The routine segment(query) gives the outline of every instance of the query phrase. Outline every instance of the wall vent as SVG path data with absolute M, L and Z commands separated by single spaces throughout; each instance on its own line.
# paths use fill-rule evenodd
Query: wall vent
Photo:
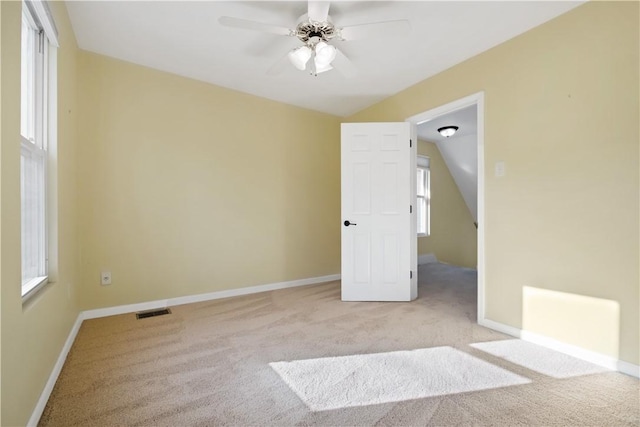
M 169 314 L 171 314 L 171 310 L 169 308 L 166 308 L 162 309 L 155 309 L 151 310 L 143 311 L 136 313 L 136 318 L 139 319 L 164 315 Z

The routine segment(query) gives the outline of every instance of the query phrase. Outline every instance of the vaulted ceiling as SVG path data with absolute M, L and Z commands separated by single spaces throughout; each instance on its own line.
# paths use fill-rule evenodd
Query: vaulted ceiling
M 349 58 L 357 69 L 356 77 L 347 78 L 335 70 L 313 76 L 288 64 L 279 75 L 270 75 L 266 72 L 290 50 L 302 44 L 297 38 L 221 26 L 217 20 L 223 15 L 294 28 L 299 18 L 307 12 L 307 2 L 295 1 L 274 2 L 266 1 L 70 1 L 67 7 L 80 48 L 119 59 L 297 106 L 341 116 L 347 116 L 497 45 L 580 5 L 581 1 L 535 1 L 531 2 L 441 1 L 339 1 L 331 3 L 329 14 L 334 24 L 339 27 L 391 20 L 409 20 L 411 29 L 408 35 L 387 37 L 383 32 L 370 39 L 347 41 L 331 41 Z

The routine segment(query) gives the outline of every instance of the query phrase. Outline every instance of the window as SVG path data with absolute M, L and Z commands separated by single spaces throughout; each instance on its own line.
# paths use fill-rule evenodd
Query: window
M 417 232 L 419 236 L 428 236 L 430 233 L 430 158 L 423 156 L 418 156 L 417 161 Z
M 50 78 L 50 65 L 56 61 L 50 61 L 51 50 L 55 51 L 57 37 L 51 16 L 45 3 L 39 2 L 24 2 L 23 6 L 21 42 L 21 124 L 20 128 L 21 148 L 21 231 L 22 293 L 23 298 L 32 294 L 47 282 L 48 275 L 47 256 L 47 211 L 46 207 L 47 193 L 47 150 L 52 132 L 48 120 L 52 115 L 51 106 L 55 105 L 49 97 L 55 87 L 55 80 Z

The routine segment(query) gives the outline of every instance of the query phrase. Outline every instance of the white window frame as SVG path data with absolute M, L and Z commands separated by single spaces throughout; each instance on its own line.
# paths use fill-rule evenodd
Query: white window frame
M 425 190 L 425 194 L 423 195 L 416 191 L 417 199 L 416 204 L 418 208 L 416 218 L 417 223 L 418 237 L 425 237 L 430 235 L 430 201 L 431 197 L 430 186 L 430 157 L 419 155 L 417 157 L 417 171 L 421 170 L 425 172 L 421 175 L 424 177 L 423 187 Z M 420 173 L 416 173 L 417 179 L 420 179 Z M 421 211 L 424 215 L 422 219 L 419 214 Z M 422 186 L 418 183 L 417 188 L 418 189 Z M 424 220 L 424 224 L 419 223 Z M 424 229 L 424 233 L 420 231 Z
M 21 250 L 22 268 L 21 292 L 23 303 L 48 283 L 50 279 L 48 260 L 49 256 L 49 237 L 50 227 L 48 211 L 48 201 L 50 181 L 48 175 L 48 165 L 50 158 L 48 150 L 56 141 L 57 129 L 56 122 L 57 114 L 56 110 L 57 100 L 56 80 L 57 52 L 58 40 L 57 31 L 47 4 L 39 1 L 23 1 L 23 23 L 33 31 L 33 45 L 20 47 L 29 50 L 33 64 L 29 71 L 21 70 L 21 124 L 20 131 L 21 153 L 21 223 L 22 245 Z M 26 220 L 33 236 L 32 245 L 25 247 L 24 236 Z M 25 200 L 25 188 L 33 196 Z M 25 266 L 25 256 L 32 261 Z M 31 209 L 25 209 L 25 203 L 29 203 Z M 31 247 L 31 255 L 25 255 Z M 26 212 L 32 213 L 27 220 Z M 27 174 L 33 174 L 29 179 Z

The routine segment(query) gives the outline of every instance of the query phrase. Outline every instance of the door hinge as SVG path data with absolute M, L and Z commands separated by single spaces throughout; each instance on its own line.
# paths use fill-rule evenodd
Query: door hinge
M 38 53 L 43 53 L 44 41 L 44 30 L 40 29 L 38 33 Z
M 410 205 L 410 215 L 412 212 L 412 205 Z
M 412 271 L 410 271 L 410 279 L 412 279 L 413 273 L 412 275 Z
M 410 138 L 410 149 L 412 146 L 412 141 Z

